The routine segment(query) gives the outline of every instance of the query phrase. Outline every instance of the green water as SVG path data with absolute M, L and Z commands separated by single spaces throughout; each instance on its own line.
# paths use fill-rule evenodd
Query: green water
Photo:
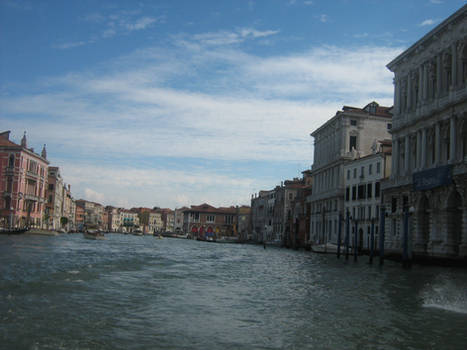
M 367 265 L 367 258 L 361 258 L 358 263 L 307 252 L 248 245 L 218 244 L 186 240 L 108 234 L 105 241 L 86 240 L 80 235 L 63 235 L 56 237 L 26 236 L 0 236 L 0 349 L 467 349 L 467 271 L 460 269 L 415 266 L 410 270 L 402 270 L 398 264 L 387 261 L 383 267 Z

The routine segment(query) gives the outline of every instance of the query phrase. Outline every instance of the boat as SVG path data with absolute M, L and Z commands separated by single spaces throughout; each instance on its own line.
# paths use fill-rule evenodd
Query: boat
M 28 228 L 18 228 L 14 229 L 2 229 L 0 230 L 0 234 L 6 234 L 11 235 L 18 234 L 22 234 L 28 231 Z
M 90 230 L 88 231 L 83 233 L 84 238 L 88 239 L 97 240 L 103 240 L 105 239 L 105 235 L 102 233 L 96 230 Z
M 327 254 L 336 254 L 337 252 L 337 245 L 332 243 L 329 243 L 329 242 L 325 244 L 312 245 L 311 248 L 311 250 L 316 253 Z M 341 245 L 341 247 L 341 254 L 343 250 Z
M 221 237 L 216 240 L 217 243 L 237 243 L 239 242 L 238 237 Z

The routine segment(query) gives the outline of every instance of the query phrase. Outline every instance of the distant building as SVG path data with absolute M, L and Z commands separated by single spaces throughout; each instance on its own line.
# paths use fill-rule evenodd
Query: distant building
M 388 64 L 388 68 L 395 74 L 394 111 L 392 130 L 392 172 L 391 179 L 384 183 L 384 202 L 387 214 L 386 227 L 386 250 L 400 253 L 403 247 L 404 235 L 404 213 L 409 212 L 408 252 L 420 256 L 453 257 L 467 257 L 467 5 L 465 5 Z
M 310 231 L 310 244 L 321 244 L 329 242 L 337 242 L 337 238 L 340 216 L 343 212 L 345 191 L 344 182 L 344 163 L 371 154 L 371 148 L 376 140 L 390 139 L 389 131 L 392 126 L 390 107 L 379 106 L 376 102 L 371 102 L 363 108 L 345 106 L 330 119 L 311 134 L 314 139 L 314 162 L 311 169 L 313 188 L 312 194 L 307 199 L 311 206 Z
M 237 219 L 237 210 L 235 207 L 223 208 L 216 208 L 206 203 L 198 206 L 193 205 L 188 209 L 184 210 L 184 232 L 190 235 L 194 238 L 204 239 L 205 237 L 210 236 L 217 238 L 226 237 L 239 237 L 236 231 Z
M 48 164 L 45 147 L 43 149 L 41 155 L 35 153 L 33 149 L 27 147 L 27 138 L 25 133 L 19 145 L 9 140 L 10 131 L 0 133 L 0 188 L 2 195 L 0 198 L 0 226 L 7 228 L 28 227 L 41 227 L 43 223 L 43 218 L 45 213 Z
M 264 190 L 256 194 L 252 195 L 251 202 L 251 239 L 256 242 L 260 243 L 273 241 L 273 224 L 275 200 L 275 190 L 264 191 Z
M 64 185 L 63 180 L 61 176 L 59 168 L 50 166 L 48 169 L 48 179 L 47 196 L 48 200 L 46 206 L 46 216 L 47 220 L 46 224 L 49 229 L 58 230 L 62 227 L 61 223 L 61 219 L 63 215 L 64 195 Z
M 82 222 L 83 227 L 80 229 L 97 229 L 106 230 L 106 227 L 104 225 L 104 208 L 101 204 L 81 199 L 76 201 L 76 206 L 82 208 L 82 209 L 77 210 L 77 221 L 78 223 L 78 215 L 83 215 Z M 79 221 L 81 225 L 81 218 L 79 218 Z
M 370 249 L 370 243 L 371 225 L 374 224 L 374 249 L 378 249 L 380 207 L 382 203 L 382 199 L 381 182 L 390 177 L 391 165 L 391 140 L 385 140 L 375 143 L 373 149 L 373 153 L 364 157 L 347 162 L 344 166 L 345 201 L 343 219 L 345 219 L 348 212 L 351 222 L 351 227 L 349 241 L 349 246 L 354 247 L 355 223 L 357 220 L 357 246 L 359 250 L 366 249 Z M 341 243 L 345 243 L 344 226 L 342 222 L 341 237 Z
M 295 197 L 290 203 L 290 215 L 288 215 L 288 234 L 286 243 L 288 247 L 296 249 L 301 248 L 306 248 L 310 232 L 310 225 L 311 205 L 306 200 L 312 193 L 312 178 L 310 169 L 302 172 L 303 176 L 301 182 L 301 186 L 298 187 Z

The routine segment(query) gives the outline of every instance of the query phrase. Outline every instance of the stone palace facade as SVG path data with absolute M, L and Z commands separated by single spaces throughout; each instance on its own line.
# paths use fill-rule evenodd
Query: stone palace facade
M 467 73 L 467 5 L 463 7 L 388 64 L 388 68 L 394 73 L 395 90 L 392 129 L 393 154 L 391 179 L 383 183 L 384 201 L 386 212 L 386 249 L 396 251 L 402 250 L 404 229 L 403 220 L 404 216 L 409 215 L 409 253 L 420 256 L 459 257 L 467 257 Z

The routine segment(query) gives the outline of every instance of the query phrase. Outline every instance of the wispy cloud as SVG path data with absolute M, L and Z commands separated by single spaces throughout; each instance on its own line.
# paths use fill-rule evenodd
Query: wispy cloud
M 319 18 L 322 23 L 326 23 L 327 22 L 329 18 L 328 15 L 324 14 L 321 14 L 319 17 Z
M 237 47 L 211 43 L 204 47 L 199 45 L 217 39 L 211 32 L 184 39 L 199 46 L 150 47 L 118 59 L 104 70 L 98 69 L 49 79 L 29 93 L 14 97 L 0 97 L 0 121 L 4 129 L 23 130 L 27 124 L 32 139 L 46 140 L 51 161 L 62 167 L 66 181 L 72 184 L 77 194 L 92 199 L 101 199 L 107 204 L 126 203 L 130 205 L 180 205 L 205 201 L 218 205 L 245 203 L 254 189 L 267 188 L 275 184 L 274 179 L 284 164 L 299 164 L 304 167 L 312 163 L 310 132 L 330 117 L 345 104 L 362 106 L 374 99 L 385 105 L 392 104 L 392 76 L 384 65 L 400 53 L 400 49 L 380 47 L 341 48 L 325 45 L 302 53 L 264 57 L 248 54 Z M 219 43 L 267 37 L 277 32 L 244 28 L 233 32 L 235 36 L 219 35 Z M 250 162 L 281 165 L 274 173 L 252 181 Z M 151 169 L 161 158 L 170 164 Z
M 438 20 L 431 19 L 427 19 L 425 20 L 418 25 L 421 26 L 430 26 L 436 23 L 437 21 Z
M 67 49 L 74 48 L 92 43 L 94 43 L 99 40 L 111 38 L 120 34 L 128 34 L 135 31 L 140 31 L 149 28 L 159 21 L 162 21 L 162 17 L 156 18 L 157 17 L 141 16 L 140 10 L 135 10 L 133 11 L 122 11 L 106 15 L 97 12 L 88 14 L 80 18 L 81 21 L 92 23 L 99 26 L 98 33 L 93 35 L 92 38 L 75 42 L 68 42 L 52 45 L 53 48 L 62 49 Z
M 305 4 L 303 5 L 310 6 L 314 4 L 314 2 L 310 0 L 307 0 L 303 2 Z
M 59 49 L 68 49 L 82 46 L 87 44 L 89 42 L 85 41 L 81 41 L 77 42 L 70 42 L 66 43 L 58 44 L 53 45 L 52 47 Z
M 253 28 L 242 28 L 235 31 L 224 31 L 196 34 L 192 36 L 192 41 L 199 43 L 203 45 L 208 45 L 217 46 L 228 45 L 241 43 L 249 39 L 263 38 L 277 34 L 280 31 L 276 30 L 269 30 L 263 31 L 257 30 Z M 186 43 L 185 39 L 182 41 Z
M 445 2 L 442 0 L 430 0 L 430 3 L 435 4 L 442 4 Z

